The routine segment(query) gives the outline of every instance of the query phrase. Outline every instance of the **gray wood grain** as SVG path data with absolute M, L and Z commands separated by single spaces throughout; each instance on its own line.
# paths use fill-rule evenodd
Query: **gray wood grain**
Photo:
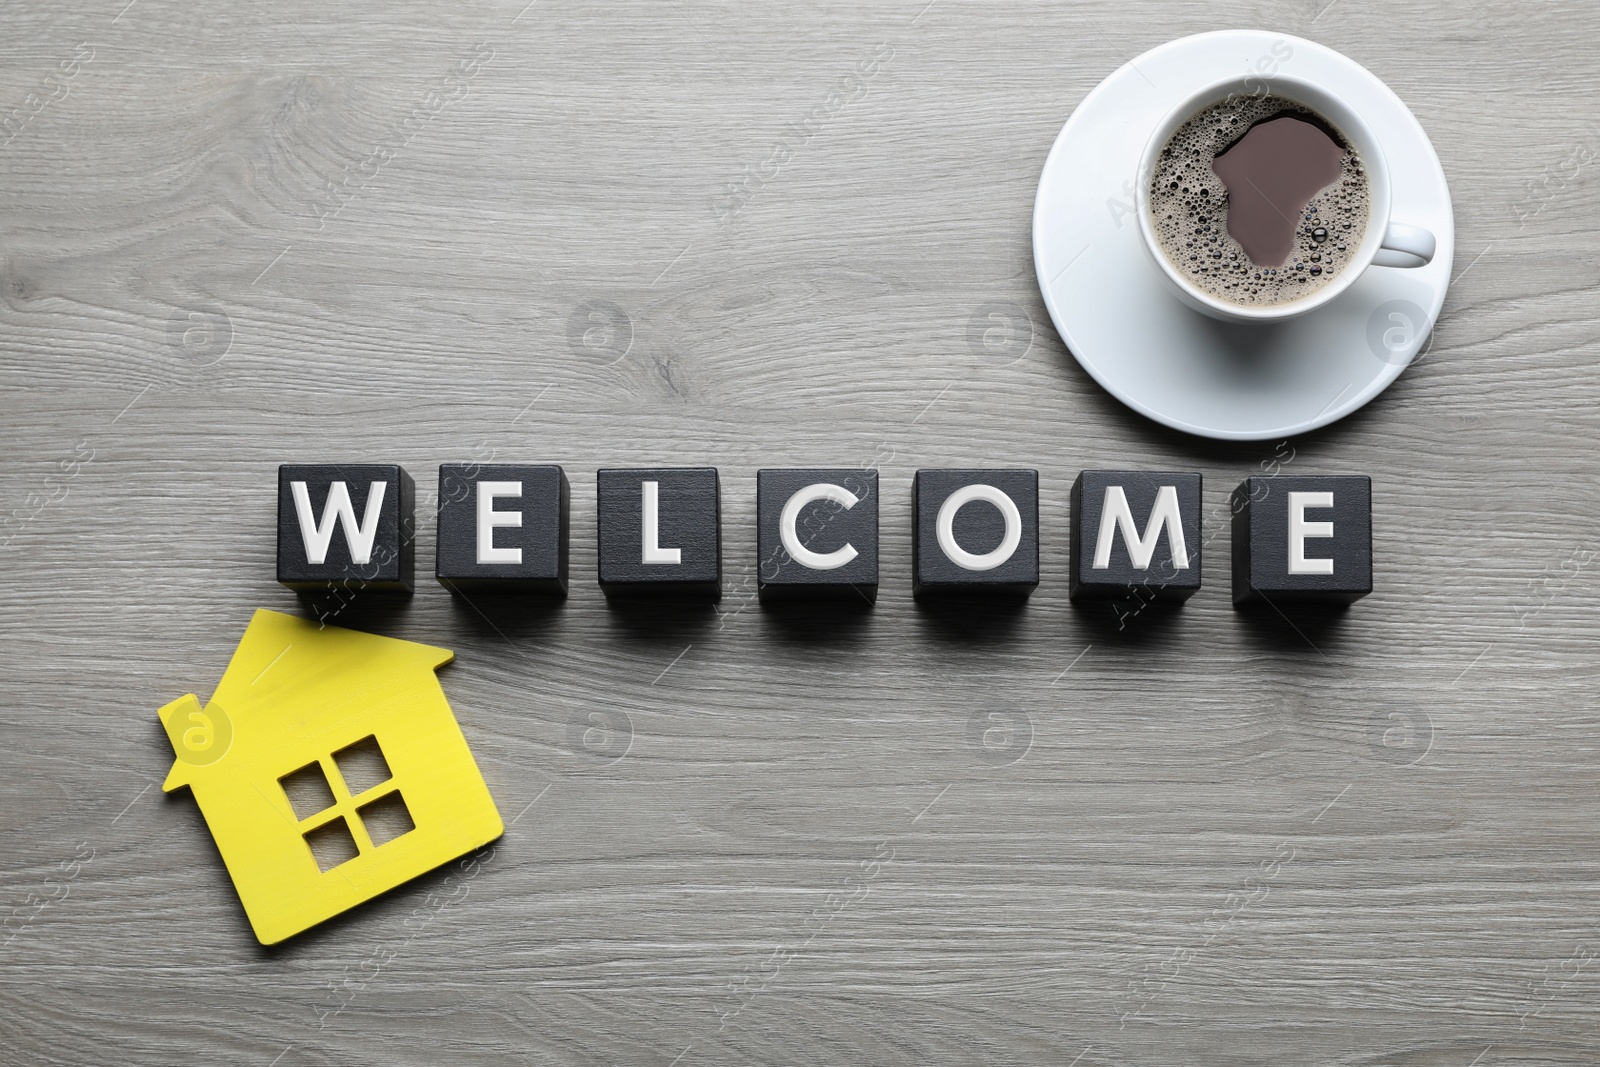
M 510 0 L 472 5 L 18 3 L 0 40 L 0 510 L 24 515 L 0 536 L 4 746 L 0 746 L 0 1062 L 11 1063 L 520 1063 L 1591 1064 L 1600 1045 L 1600 756 L 1594 519 L 1599 501 L 1597 13 L 1590 4 L 1331 2 L 751 5 Z M 1428 354 L 1365 411 L 1287 445 L 1225 445 L 1185 438 L 1128 413 L 1080 372 L 1049 326 L 1033 279 L 1028 234 L 1035 180 L 1070 109 L 1116 65 L 1169 37 L 1236 24 L 1269 26 L 1326 42 L 1376 71 L 1414 108 L 1442 157 L 1457 205 L 1458 275 Z M 404 463 L 426 488 L 437 463 L 493 456 L 564 464 L 573 477 L 575 593 L 557 610 L 478 612 L 424 580 L 409 605 L 351 609 L 348 623 L 456 649 L 443 682 L 511 828 L 472 876 L 447 868 L 271 952 L 255 945 L 192 799 L 158 792 L 171 755 L 153 713 L 177 694 L 214 687 L 252 607 L 301 608 L 272 578 L 274 465 L 331 458 Z M 1335 620 L 1238 616 L 1228 604 L 1224 499 L 1237 480 L 1289 455 L 1288 469 L 1371 474 L 1376 503 L 1376 593 Z M 1112 465 L 1203 470 L 1210 532 L 1205 590 L 1179 611 L 1117 622 L 1067 603 L 1065 505 L 1078 469 Z M 641 617 L 609 609 L 593 584 L 595 467 L 715 463 L 723 474 L 728 588 L 719 612 Z M 917 466 L 1026 465 L 1041 470 L 1045 581 L 1025 610 L 950 617 L 909 599 L 909 479 Z M 858 464 L 882 469 L 885 589 L 869 616 L 774 616 L 750 598 L 756 468 Z M 1022 309 L 1032 338 L 994 353 L 968 341 L 970 320 L 988 303 Z M 786 138 L 793 158 L 728 199 Z M 598 711 L 619 729 L 585 734 Z

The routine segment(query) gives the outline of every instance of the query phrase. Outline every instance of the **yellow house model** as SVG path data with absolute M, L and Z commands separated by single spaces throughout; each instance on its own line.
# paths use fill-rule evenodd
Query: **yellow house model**
M 191 788 L 257 937 L 264 944 L 277 943 L 501 836 L 502 821 L 434 672 L 454 657 L 447 649 L 312 623 L 277 611 L 257 610 L 208 705 L 187 694 L 159 711 L 177 758 L 162 788 Z

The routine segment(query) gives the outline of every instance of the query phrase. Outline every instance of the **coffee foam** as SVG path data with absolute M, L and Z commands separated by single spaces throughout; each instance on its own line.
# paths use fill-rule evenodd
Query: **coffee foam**
M 1274 306 L 1301 299 L 1337 279 L 1362 244 L 1370 213 L 1370 191 L 1364 166 L 1354 149 L 1323 118 L 1301 105 L 1270 95 L 1231 97 L 1201 111 L 1177 129 L 1159 155 L 1151 178 L 1150 207 L 1157 239 L 1169 262 L 1199 290 L 1219 300 L 1248 307 Z M 1340 178 L 1314 195 L 1295 227 L 1294 249 L 1282 266 L 1256 265 L 1227 229 L 1227 187 L 1212 169 L 1213 161 L 1240 140 L 1255 124 L 1284 115 L 1314 122 L 1346 149 Z

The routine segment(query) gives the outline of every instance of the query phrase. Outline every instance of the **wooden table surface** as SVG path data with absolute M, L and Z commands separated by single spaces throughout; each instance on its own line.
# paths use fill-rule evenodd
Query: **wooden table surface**
M 17 1 L 0 48 L 0 477 L 4 731 L 0 761 L 0 1062 L 11 1064 L 939 1063 L 1484 1065 L 1592 1064 L 1600 1054 L 1600 701 L 1596 697 L 1597 314 L 1600 13 L 1583 2 L 894 3 L 815 6 L 520 0 L 464 5 Z M 1162 40 L 1230 26 L 1259 26 L 1326 42 L 1385 78 L 1429 130 L 1455 195 L 1458 273 L 1430 349 L 1372 405 L 1331 428 L 1283 443 L 1221 445 L 1166 430 L 1121 407 L 1076 366 L 1044 314 L 1030 257 L 1031 204 L 1044 156 L 1071 110 L 1109 71 Z M 419 590 L 408 604 L 353 607 L 342 622 L 457 650 L 442 681 L 510 829 L 474 870 L 432 874 L 274 950 L 256 945 L 192 797 L 159 791 L 172 755 L 154 711 L 183 692 L 210 694 L 254 607 L 305 610 L 274 578 L 275 466 L 286 461 L 400 462 L 427 488 L 439 462 L 495 459 L 562 463 L 573 482 L 573 595 L 559 608 L 472 607 L 432 581 L 432 516 L 420 513 Z M 1343 616 L 1240 615 L 1228 599 L 1226 493 L 1274 464 L 1372 476 L 1377 588 Z M 1067 602 L 1067 491 L 1088 466 L 1201 470 L 1214 545 L 1201 593 L 1178 610 L 1118 620 Z M 1042 476 L 1043 584 L 1022 611 L 933 612 L 910 599 L 909 482 L 917 467 L 1034 466 Z M 755 471 L 761 466 L 878 467 L 882 471 L 884 589 L 870 614 L 764 612 L 753 598 Z M 595 468 L 715 464 L 723 477 L 725 595 L 716 612 L 611 610 L 595 585 Z

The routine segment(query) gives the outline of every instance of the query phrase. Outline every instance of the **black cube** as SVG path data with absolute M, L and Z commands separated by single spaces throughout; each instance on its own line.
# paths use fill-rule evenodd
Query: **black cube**
M 1250 477 L 1234 491 L 1232 531 L 1233 599 L 1236 605 L 1269 602 L 1348 604 L 1372 592 L 1371 480 L 1365 476 L 1280 475 L 1275 477 Z
M 720 596 L 720 505 L 718 473 L 714 468 L 604 469 L 597 473 L 598 531 L 598 575 L 601 588 L 610 597 L 675 597 L 717 600 Z
M 1038 475 L 1036 470 L 946 469 L 917 471 L 913 483 L 913 594 L 917 597 L 1026 597 L 1039 585 Z
M 559 597 L 565 596 L 568 584 L 570 484 L 562 468 L 554 465 L 486 464 L 469 463 L 440 465 L 435 578 L 452 591 L 486 590 Z
M 758 521 L 758 596 L 764 601 L 836 599 L 873 604 L 878 591 L 879 507 L 878 472 L 874 469 L 762 469 L 757 473 Z
M 1191 472 L 1151 472 L 1084 470 L 1075 481 L 1070 496 L 1070 562 L 1069 595 L 1072 600 L 1115 600 L 1135 596 L 1142 600 L 1185 601 L 1201 588 L 1201 533 L 1202 475 Z
M 287 464 L 279 466 L 277 580 L 296 591 L 313 592 L 332 589 L 410 594 L 414 586 L 414 482 L 398 464 Z

